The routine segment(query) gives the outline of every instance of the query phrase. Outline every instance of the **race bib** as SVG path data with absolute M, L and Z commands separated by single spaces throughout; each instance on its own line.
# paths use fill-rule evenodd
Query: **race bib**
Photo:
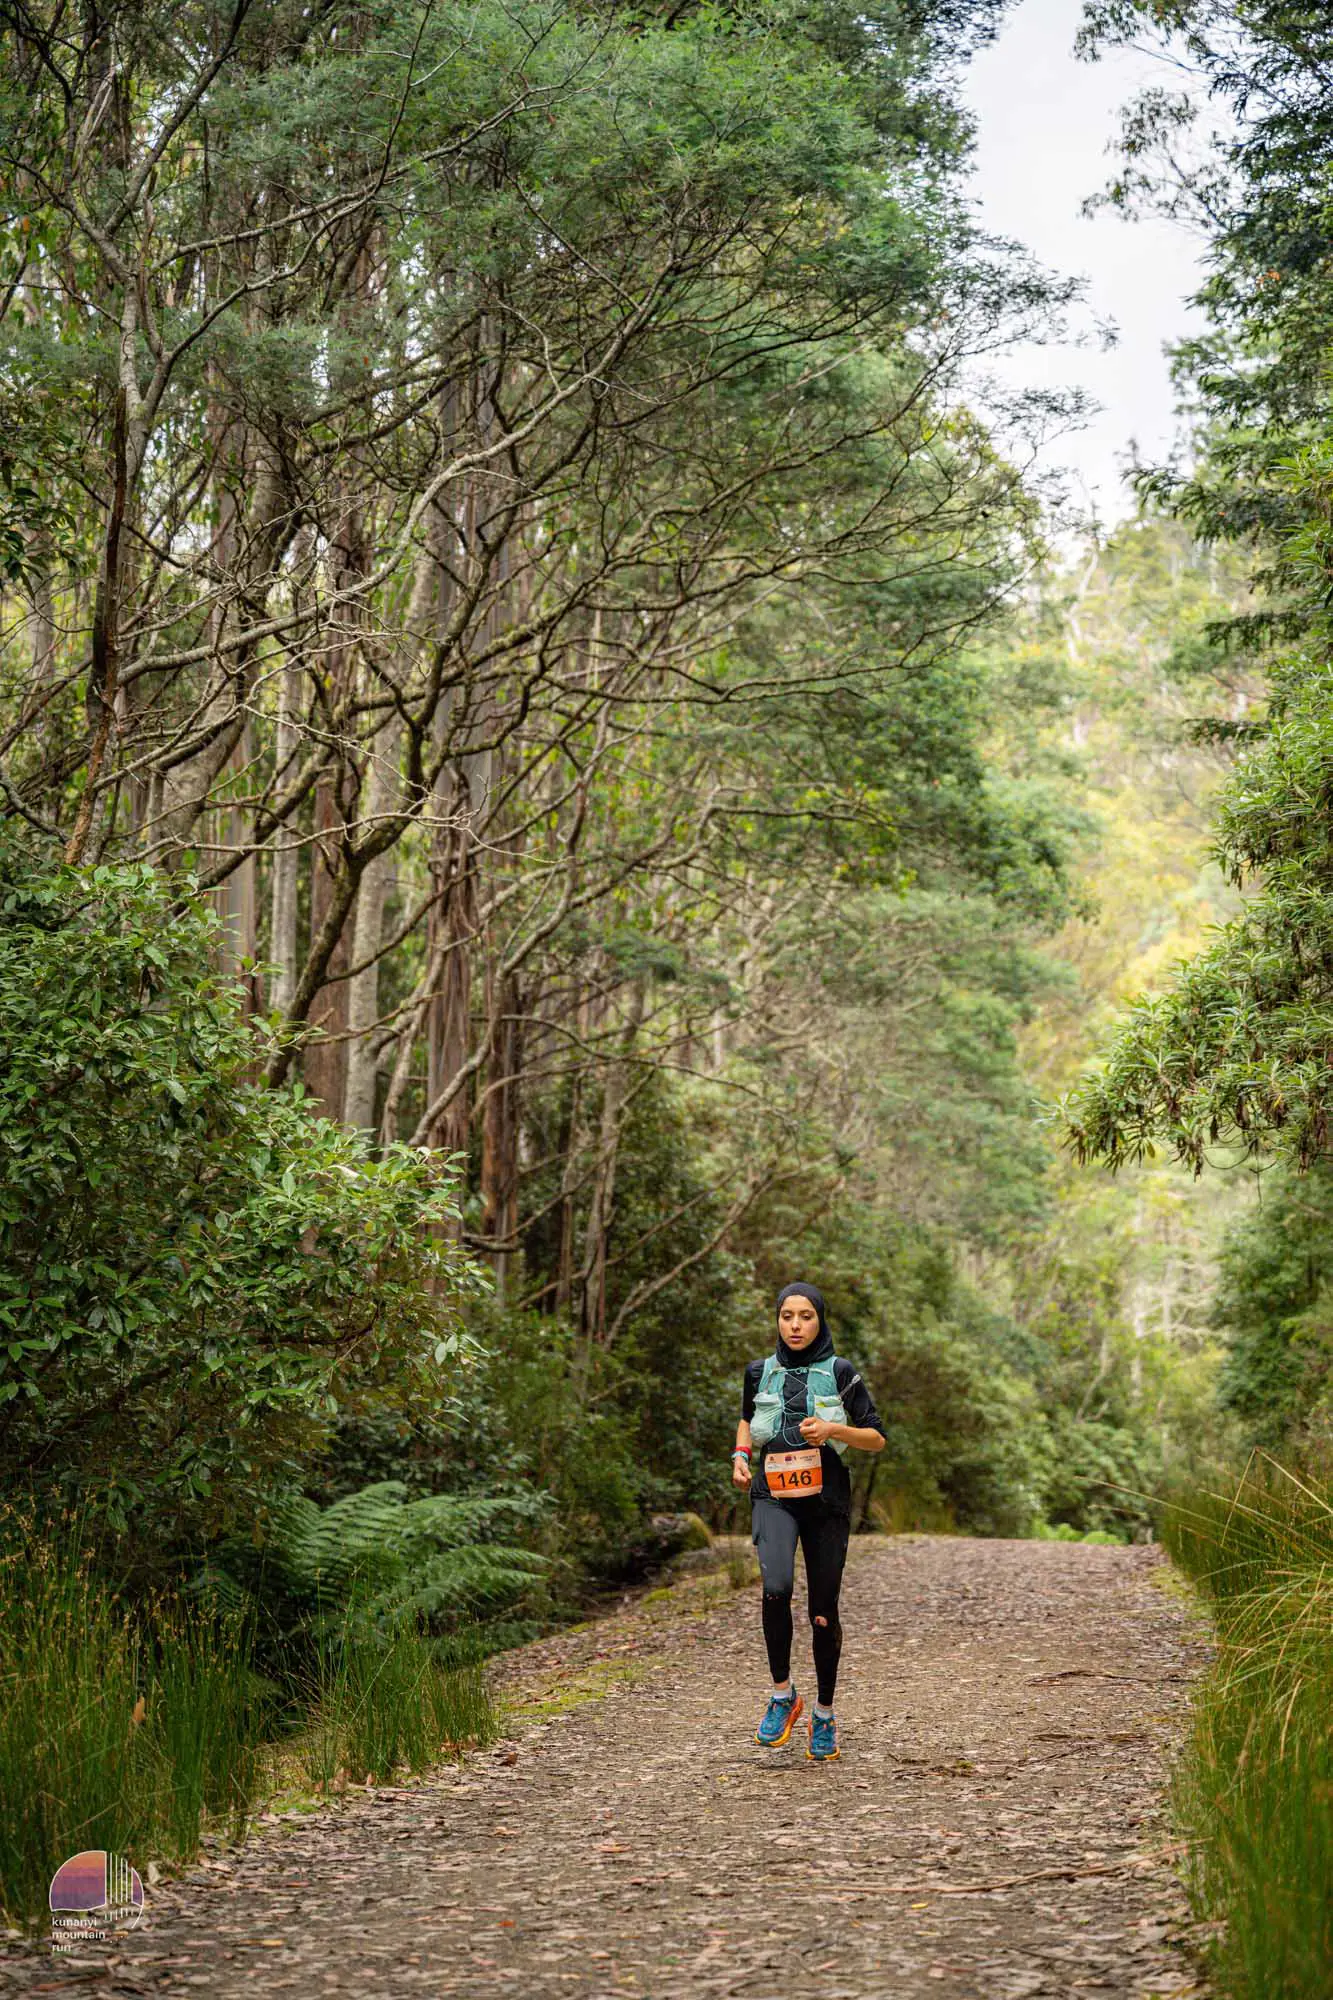
M 770 1494 L 774 1497 L 808 1497 L 819 1494 L 822 1489 L 822 1462 L 819 1448 L 769 1453 L 764 1464 L 764 1472 Z

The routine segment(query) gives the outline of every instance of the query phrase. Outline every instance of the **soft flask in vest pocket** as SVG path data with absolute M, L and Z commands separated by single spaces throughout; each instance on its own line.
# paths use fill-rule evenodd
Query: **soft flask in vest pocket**
M 804 1375 L 806 1382 L 806 1413 L 833 1423 L 845 1424 L 848 1420 L 838 1387 L 834 1367 L 835 1357 L 811 1364 L 809 1368 L 787 1371 L 773 1355 L 766 1359 L 755 1399 L 755 1408 L 750 1427 L 752 1443 L 761 1448 L 780 1436 L 785 1412 L 785 1379 L 788 1372 Z M 830 1440 L 831 1447 L 843 1458 L 848 1448 L 844 1441 Z

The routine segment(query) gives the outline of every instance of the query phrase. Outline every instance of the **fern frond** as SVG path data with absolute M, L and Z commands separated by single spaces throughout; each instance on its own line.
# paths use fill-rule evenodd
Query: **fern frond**
M 493 1541 L 500 1529 L 540 1523 L 549 1510 L 548 1498 L 544 1494 L 522 1492 L 487 1496 L 449 1495 L 425 1496 L 412 1501 L 403 1511 L 403 1533 L 405 1544 L 425 1539 L 439 1549 L 468 1547 Z
M 213 1603 L 223 1614 L 239 1616 L 256 1609 L 256 1598 L 245 1583 L 216 1561 L 207 1559 L 183 1587 L 183 1595 L 202 1604 Z
M 366 1486 L 323 1509 L 296 1490 L 275 1495 L 269 1505 L 266 1538 L 261 1549 L 241 1540 L 227 1545 L 199 1573 L 214 1584 L 220 1603 L 255 1608 L 277 1634 L 335 1641 L 350 1625 L 366 1630 L 420 1622 L 438 1626 L 506 1611 L 528 1594 L 550 1568 L 546 1559 L 506 1537 L 543 1519 L 550 1505 L 546 1495 L 521 1491 L 486 1496 L 438 1495 L 413 1498 L 405 1483 L 389 1480 Z
M 503 1545 L 452 1550 L 441 1554 L 376 1608 L 394 1618 L 422 1617 L 431 1620 L 462 1615 L 492 1614 L 519 1601 L 549 1571 L 549 1560 L 534 1552 Z

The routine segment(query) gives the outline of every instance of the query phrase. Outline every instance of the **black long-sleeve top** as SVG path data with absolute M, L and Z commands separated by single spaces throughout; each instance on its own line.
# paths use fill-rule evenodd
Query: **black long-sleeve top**
M 835 1378 L 849 1425 L 861 1428 L 870 1428 L 885 1436 L 884 1427 L 866 1385 L 853 1364 L 837 1356 L 833 1362 Z M 851 1482 L 847 1466 L 831 1444 L 820 1446 L 823 1486 L 819 1499 L 828 1512 L 851 1514 Z M 756 1398 L 764 1367 L 764 1357 L 747 1363 L 743 1379 L 741 1417 L 748 1423 L 753 1420 Z M 797 1436 L 794 1425 L 806 1415 L 803 1370 L 787 1371 L 786 1386 L 791 1414 L 790 1435 Z M 757 1458 L 753 1458 L 750 1497 L 771 1499 L 762 1464 L 769 1450 L 794 1448 L 778 1439 L 760 1449 Z M 811 1503 L 804 1499 L 779 1498 L 776 1503 L 792 1509 L 808 1508 Z M 799 1396 L 799 1408 L 793 1399 Z

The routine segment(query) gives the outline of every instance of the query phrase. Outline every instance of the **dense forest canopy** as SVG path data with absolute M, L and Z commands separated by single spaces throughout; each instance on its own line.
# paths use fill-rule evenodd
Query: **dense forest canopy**
M 1328 765 L 1327 476 L 1327 354 L 1332 328 L 1325 242 L 1330 121 L 1326 79 L 1333 39 L 1328 10 L 1319 6 L 1206 4 L 1160 9 L 1118 4 L 1091 9 L 1090 45 L 1148 29 L 1163 36 L 1226 109 L 1222 129 L 1201 147 L 1192 138 L 1201 117 L 1197 96 L 1152 92 L 1132 111 L 1127 134 L 1128 170 L 1114 192 L 1124 205 L 1159 201 L 1207 222 L 1212 272 L 1200 296 L 1208 331 L 1177 351 L 1176 370 L 1198 413 L 1201 452 L 1193 468 L 1160 470 L 1145 483 L 1213 542 L 1236 542 L 1249 553 L 1261 597 L 1243 616 L 1219 623 L 1193 664 L 1207 703 L 1210 680 L 1263 677 L 1262 711 L 1203 716 L 1199 726 L 1241 750 L 1218 817 L 1217 850 L 1230 876 L 1254 890 L 1242 915 L 1182 973 L 1173 991 L 1143 1010 L 1112 1052 L 1104 1081 L 1090 1089 L 1075 1120 L 1080 1148 L 1114 1161 L 1138 1154 L 1158 1134 L 1197 1169 L 1218 1145 L 1283 1156 L 1305 1169 L 1328 1152 L 1326 1018 L 1330 935 L 1326 894 Z
M 965 133 L 940 85 L 938 31 L 904 16 L 500 13 L 385 8 L 144 10 L 20 15 L 10 47 L 7 158 L 22 201 L 9 296 L 12 472 L 41 464 L 48 519 L 19 535 L 14 566 L 31 606 L 12 643 L 7 798 L 70 862 L 140 856 L 213 890 L 263 1013 L 277 1020 L 271 1081 L 300 1061 L 309 1090 L 336 1118 L 381 1135 L 462 1151 L 482 1098 L 481 1238 L 503 1255 L 521 1238 L 518 1101 L 528 1072 L 570 1097 L 569 1181 L 605 1181 L 629 1071 L 645 1048 L 684 1069 L 720 1069 L 748 1035 L 764 1038 L 785 910 L 764 891 L 790 870 L 799 895 L 953 868 L 1029 913 L 1058 893 L 1058 846 L 1030 808 L 989 788 L 975 752 L 974 691 L 952 662 L 1014 576 L 1031 511 L 1016 477 L 956 399 L 960 367 L 1041 305 L 1041 286 L 974 239 L 953 185 Z M 555 1282 L 592 1323 L 605 1319 L 597 1187 L 583 1245 L 567 1240 Z
M 1208 233 L 1210 273 L 1199 295 L 1207 326 L 1175 352 L 1176 377 L 1197 417 L 1194 463 L 1151 470 L 1142 487 L 1203 538 L 1248 565 L 1256 596 L 1235 615 L 1213 620 L 1178 660 L 1182 680 L 1196 691 L 1195 736 L 1229 747 L 1235 764 L 1219 800 L 1213 841 L 1220 866 L 1245 896 L 1239 912 L 1139 1005 L 1071 1100 L 1069 1134 L 1079 1155 L 1118 1164 L 1164 1146 L 1195 1171 L 1248 1158 L 1263 1173 L 1264 1205 L 1229 1240 L 1213 1312 L 1232 1338 L 1221 1395 L 1263 1442 L 1326 1458 L 1331 1443 L 1324 1261 L 1330 1131 L 1328 1021 L 1333 943 L 1329 897 L 1330 702 L 1328 356 L 1333 330 L 1327 247 L 1332 24 L 1327 7 L 1288 0 L 1186 0 L 1166 7 L 1113 0 L 1088 8 L 1083 41 L 1090 52 L 1145 33 L 1184 70 L 1190 88 L 1148 91 L 1127 115 L 1123 170 L 1110 195 L 1128 211 L 1156 205 L 1191 218 Z
M 1026 467 L 1035 440 L 1079 403 L 1036 391 L 981 421 L 978 385 L 1005 344 L 1056 332 L 1075 287 L 980 231 L 969 203 L 959 67 L 998 25 L 992 4 L 722 8 L 231 4 L 63 6 L 1 6 L 0 153 L 11 219 L 3 274 L 0 958 L 7 1045 L 2 1468 L 92 1490 L 152 1548 L 234 1531 L 294 1491 L 327 1499 L 375 1478 L 534 1506 L 548 1550 L 615 1564 L 652 1508 L 725 1506 L 718 1470 L 742 1361 L 767 1343 L 765 1293 L 800 1267 L 822 1274 L 840 1334 L 898 1417 L 860 1514 L 998 1531 L 1131 1532 L 1165 1453 L 1220 1449 L 1240 1417 L 1212 1407 L 1220 1344 L 1203 1302 L 1219 1229 L 1248 1184 L 1195 1200 L 1165 1168 L 1095 1185 L 1063 1163 L 1043 1105 L 1092 1054 L 1120 1004 L 1236 905 L 1203 856 L 1208 794 L 1251 721 L 1267 602 L 1206 520 L 1153 501 L 1106 544 L 1053 554 Z M 1227 677 L 1234 717 L 1191 732 L 1197 689 Z

